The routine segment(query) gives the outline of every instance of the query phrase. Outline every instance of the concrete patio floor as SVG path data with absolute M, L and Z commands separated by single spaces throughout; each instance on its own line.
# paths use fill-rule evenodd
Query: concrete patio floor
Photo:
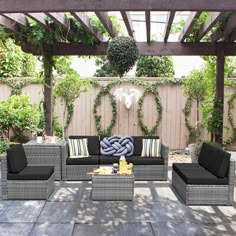
M 232 206 L 185 206 L 171 186 L 170 182 L 141 181 L 135 183 L 134 201 L 92 201 L 90 197 L 91 187 L 91 182 L 56 182 L 56 187 L 54 192 L 48 201 L 0 201 L 0 235 L 18 236 L 25 235 L 33 236 L 37 235 L 41 236 L 45 235 L 68 236 L 73 235 L 80 236 L 110 236 L 115 235 L 126 236 L 133 236 L 186 235 L 236 235 L 236 203 Z M 169 172 L 169 181 L 171 177 L 171 166 Z

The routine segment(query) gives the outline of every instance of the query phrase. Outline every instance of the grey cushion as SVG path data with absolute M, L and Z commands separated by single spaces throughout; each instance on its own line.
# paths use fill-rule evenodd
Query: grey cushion
M 174 163 L 173 166 L 173 170 L 177 171 L 176 172 L 182 179 L 186 184 L 206 185 L 228 185 L 228 179 L 227 177 L 223 178 L 219 178 L 207 170 L 199 164 L 197 163 Z
M 133 156 L 132 159 L 132 163 L 135 165 L 164 165 L 164 159 L 159 157 L 147 157 Z
M 27 160 L 24 149 L 22 145 L 23 144 L 19 144 L 12 147 L 7 150 L 7 156 L 8 172 L 13 173 L 18 173 L 26 167 L 28 162 L 27 161 Z
M 98 165 L 99 163 L 99 157 L 98 155 L 94 155 L 92 156 L 81 158 L 67 158 L 66 160 L 66 164 L 69 165 Z
M 141 156 L 142 148 L 142 139 L 146 138 L 147 140 L 147 138 L 150 139 L 159 139 L 159 136 L 151 136 L 153 137 L 145 136 L 130 136 L 133 138 L 134 142 L 134 151 L 133 155 L 136 156 Z
M 7 175 L 7 179 L 10 180 L 48 180 L 54 172 L 54 167 L 52 166 L 27 166 L 27 167 L 23 169 L 20 173 L 16 174 L 12 173 L 8 173 Z
M 82 139 L 87 138 L 88 140 L 88 151 L 90 155 L 99 155 L 100 151 L 100 145 L 99 136 L 69 136 L 70 139 Z
M 199 161 L 199 164 L 218 177 L 223 178 L 226 176 L 227 176 L 229 166 L 230 158 L 231 154 L 224 151 L 218 148 L 206 143 L 203 143 L 199 156 L 198 163 Z

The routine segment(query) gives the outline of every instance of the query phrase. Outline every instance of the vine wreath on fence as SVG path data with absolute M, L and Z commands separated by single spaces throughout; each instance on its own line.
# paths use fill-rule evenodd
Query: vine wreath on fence
M 117 107 L 116 102 L 114 97 L 111 93 L 110 91 L 113 86 L 123 83 L 130 83 L 137 86 L 142 86 L 146 89 L 142 95 L 139 100 L 138 105 L 138 118 L 139 124 L 144 135 L 148 135 L 149 136 L 154 135 L 155 132 L 158 126 L 162 116 L 162 109 L 161 102 L 158 91 L 157 90 L 157 86 L 160 82 L 151 84 L 145 81 L 141 80 L 119 79 L 118 80 L 114 80 L 110 82 L 106 85 L 101 87 L 101 88 L 95 99 L 94 104 L 93 110 L 96 127 L 97 131 L 98 131 L 98 135 L 108 136 L 112 135 L 112 130 L 114 127 L 116 123 L 117 113 Z M 150 129 L 145 125 L 143 118 L 143 114 L 142 107 L 144 98 L 148 93 L 152 93 L 154 95 L 158 117 L 156 121 L 154 126 Z M 112 118 L 109 125 L 106 129 L 103 130 L 101 124 L 101 115 L 98 115 L 97 111 L 97 107 L 102 104 L 101 103 L 101 97 L 107 94 L 109 97 L 112 108 Z

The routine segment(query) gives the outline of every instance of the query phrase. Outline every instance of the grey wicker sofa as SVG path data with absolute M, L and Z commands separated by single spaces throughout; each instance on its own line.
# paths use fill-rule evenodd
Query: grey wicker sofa
M 232 205 L 233 201 L 234 191 L 235 162 L 230 159 L 230 154 L 209 144 L 203 143 L 198 159 L 198 163 L 173 163 L 172 180 L 172 184 L 180 196 L 187 205 Z
M 6 157 L 2 157 L 1 162 L 1 169 L 2 195 L 2 199 L 46 199 L 50 196 L 54 189 L 54 183 L 55 175 L 53 166 L 34 166 L 28 165 L 27 158 L 25 154 L 24 149 L 22 145 L 17 145 L 8 149 Z
M 91 172 L 96 168 L 101 165 L 110 165 L 116 162 L 117 164 L 119 161 L 119 157 L 109 156 L 104 156 L 100 154 L 100 141 L 103 137 L 95 136 L 69 136 L 70 139 L 77 139 L 88 138 L 88 151 L 90 155 L 88 158 L 69 158 L 69 150 L 67 146 L 67 155 L 63 155 L 62 164 L 62 180 L 91 180 L 92 176 L 86 173 Z M 126 158 L 127 162 L 132 162 L 134 165 L 134 172 L 135 180 L 167 180 L 168 167 L 168 163 L 169 147 L 163 143 L 161 147 L 161 157 L 155 157 L 149 158 L 141 157 L 142 147 L 142 138 L 150 138 L 155 139 L 160 137 L 156 136 L 151 137 L 141 136 L 132 136 L 134 143 L 134 152 L 133 156 Z

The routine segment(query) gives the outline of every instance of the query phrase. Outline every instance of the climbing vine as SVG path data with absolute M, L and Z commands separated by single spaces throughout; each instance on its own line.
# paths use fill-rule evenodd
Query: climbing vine
M 185 118 L 185 124 L 187 128 L 189 131 L 189 143 L 196 142 L 196 141 L 200 134 L 200 130 L 199 129 L 192 126 L 189 119 L 190 114 L 192 106 L 193 100 L 194 100 L 193 97 L 189 96 L 187 99 L 185 106 L 183 112 L 184 110 Z
M 130 83 L 137 86 L 141 86 L 145 88 L 144 92 L 140 98 L 138 104 L 138 118 L 139 124 L 144 135 L 153 136 L 158 126 L 162 116 L 162 107 L 161 102 L 157 88 L 158 85 L 163 84 L 179 84 L 183 83 L 179 80 L 169 79 L 157 79 L 154 83 L 150 83 L 141 79 L 117 79 L 111 81 L 106 85 L 101 87 L 101 88 L 95 99 L 93 109 L 95 124 L 99 135 L 103 135 L 108 136 L 112 134 L 112 130 L 116 123 L 117 113 L 117 109 L 116 102 L 113 95 L 110 92 L 111 88 L 116 85 L 123 83 Z M 149 93 L 153 94 L 156 104 L 156 109 L 158 116 L 154 126 L 150 130 L 145 124 L 143 118 L 143 114 L 142 109 L 144 98 Z M 108 127 L 103 130 L 101 123 L 101 115 L 98 115 L 97 109 L 100 104 L 101 106 L 101 97 L 108 94 L 112 108 L 112 118 Z
M 23 87 L 24 87 L 31 84 L 41 84 L 42 82 L 42 78 L 24 78 L 20 79 L 14 78 L 7 78 L 1 79 L 0 77 L 0 84 L 5 84 L 11 87 L 11 96 L 14 95 L 20 95 L 22 92 Z
M 155 85 L 157 85 L 158 84 L 153 84 L 153 86 L 149 87 L 147 87 L 143 94 L 140 98 L 138 104 L 138 118 L 140 127 L 144 135 L 150 136 L 154 135 L 157 128 L 162 117 L 162 110 L 161 101 L 159 95 L 159 94 Z M 154 96 L 154 97 L 156 104 L 156 109 L 158 116 L 154 126 L 150 129 L 145 125 L 143 118 L 143 113 L 142 108 L 144 97 L 151 92 Z
M 231 126 L 233 130 L 233 135 L 232 140 L 235 140 L 236 138 L 236 125 L 234 121 L 232 111 L 234 107 L 234 100 L 236 97 L 236 92 L 234 92 L 230 97 L 228 101 L 228 119 Z

